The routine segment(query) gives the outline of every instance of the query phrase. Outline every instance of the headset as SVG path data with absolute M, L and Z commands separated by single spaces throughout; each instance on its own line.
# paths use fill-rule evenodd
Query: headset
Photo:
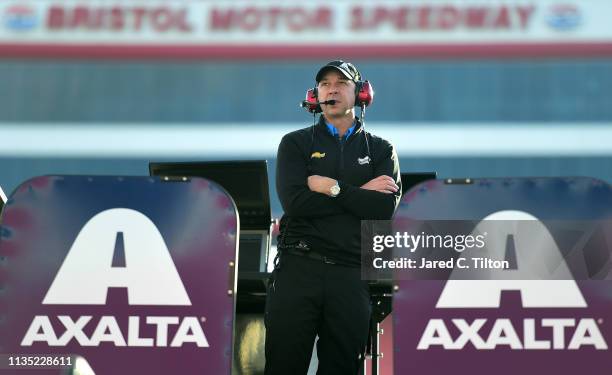
M 373 102 L 374 92 L 372 84 L 367 80 L 363 81 L 355 81 L 355 103 L 354 105 L 359 107 L 363 110 Z M 309 112 L 314 114 L 322 112 L 321 104 L 326 104 L 331 101 L 319 102 L 318 99 L 318 87 L 307 89 L 305 100 L 301 103 L 301 107 L 305 108 Z

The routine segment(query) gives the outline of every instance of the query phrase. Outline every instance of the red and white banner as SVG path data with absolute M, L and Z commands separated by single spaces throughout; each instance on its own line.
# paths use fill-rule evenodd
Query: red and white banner
M 195 0 L 173 1 L 133 0 L 112 1 L 104 0 L 13 0 L 0 3 L 0 56 L 21 56 L 36 55 L 118 57 L 243 57 L 247 58 L 348 56 L 363 57 L 454 56 L 612 55 L 612 25 L 609 20 L 612 4 L 609 0 L 541 0 L 537 1 L 467 0 L 387 0 L 375 1 L 337 0 L 333 2 L 314 0 L 301 4 L 280 0 L 231 0 L 219 1 Z

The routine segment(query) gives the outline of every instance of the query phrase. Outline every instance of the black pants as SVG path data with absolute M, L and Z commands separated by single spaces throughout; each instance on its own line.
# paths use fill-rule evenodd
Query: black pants
M 301 256 L 284 254 L 281 260 L 281 266 L 274 274 L 274 283 L 269 285 L 265 315 L 266 335 L 265 354 L 266 360 L 265 375 L 302 375 L 307 373 L 315 338 L 318 334 L 317 353 L 319 363 L 317 375 L 356 375 L 361 364 L 361 355 L 366 347 L 371 310 L 369 294 L 367 282 L 361 280 L 360 269 L 330 264 Z

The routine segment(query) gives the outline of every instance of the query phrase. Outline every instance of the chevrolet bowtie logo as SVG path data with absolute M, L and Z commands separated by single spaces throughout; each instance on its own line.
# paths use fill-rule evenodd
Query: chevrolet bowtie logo
M 313 154 L 312 152 L 311 158 L 324 158 L 326 154 L 325 153 L 315 152 Z

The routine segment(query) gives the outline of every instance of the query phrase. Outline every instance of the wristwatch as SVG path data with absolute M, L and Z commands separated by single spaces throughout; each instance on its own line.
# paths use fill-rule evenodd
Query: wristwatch
M 333 185 L 330 189 L 330 195 L 331 197 L 335 197 L 339 195 L 341 190 L 339 185 L 337 181 L 336 181 L 335 185 Z

